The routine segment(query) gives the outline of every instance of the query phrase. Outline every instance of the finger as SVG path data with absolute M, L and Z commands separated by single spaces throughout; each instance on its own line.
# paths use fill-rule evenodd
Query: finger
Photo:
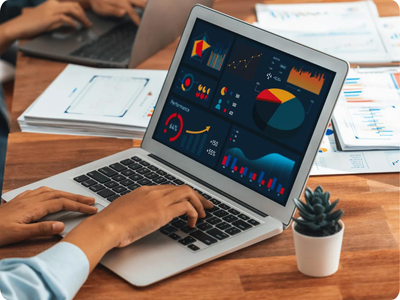
M 43 236 L 50 236 L 54 235 L 59 234 L 64 231 L 65 225 L 61 222 L 52 221 L 48 221 L 46 222 L 42 222 L 23 225 L 21 229 L 21 239 L 26 239 L 34 237 Z
M 26 191 L 21 193 L 14 198 L 13 200 L 18 200 L 16 199 L 24 198 L 24 196 L 25 196 L 31 192 L 31 190 L 26 190 Z
M 83 26 L 88 27 L 92 26 L 92 22 L 88 19 L 83 9 L 78 3 L 70 2 L 64 2 L 63 5 L 61 12 L 64 14 L 66 14 L 70 15 L 75 18 L 83 24 Z M 70 20 L 66 21 L 69 22 L 66 24 L 70 24 Z M 74 26 L 77 27 L 78 25 Z
M 134 10 L 130 4 L 128 4 L 128 8 L 127 6 L 126 11 L 131 20 L 138 26 L 139 26 L 141 21 L 140 17 L 136 11 Z
M 172 190 L 167 196 L 166 194 L 167 201 L 170 201 L 170 204 L 174 204 L 178 202 L 187 201 L 189 201 L 196 210 L 200 218 L 204 218 L 205 217 L 205 213 L 203 205 L 201 201 L 200 202 L 200 198 L 205 198 L 199 194 L 189 187 L 187 186 L 183 186 Z
M 42 194 L 37 197 L 41 200 L 39 201 L 44 201 L 57 199 L 60 198 L 66 198 L 73 201 L 90 205 L 94 203 L 95 199 L 92 197 L 85 196 L 71 193 L 63 191 L 57 190 L 53 190 L 53 191 Z
M 33 217 L 31 221 L 35 221 L 49 214 L 61 211 L 65 211 L 80 212 L 86 214 L 95 214 L 97 211 L 97 207 L 91 206 L 73 201 L 65 198 L 60 198 L 53 201 L 49 201 L 43 202 L 37 204 L 33 211 Z
M 104 16 L 112 16 L 116 17 L 121 18 L 126 14 L 126 10 L 123 7 L 119 6 L 111 5 L 108 3 L 106 4 L 104 4 L 101 8 L 101 15 Z
M 54 189 L 50 189 L 52 188 L 41 186 L 43 187 L 36 188 L 38 189 L 33 190 L 26 194 L 26 198 L 29 198 L 34 197 L 41 194 L 48 192 L 54 191 Z
M 192 204 L 187 201 L 183 201 L 185 202 L 179 202 L 172 205 L 167 209 L 171 209 L 172 218 L 170 219 L 186 214 L 188 218 L 188 225 L 193 228 L 195 225 L 197 221 L 198 217 L 198 213 L 194 207 L 193 208 Z
M 140 8 L 144 8 L 146 5 L 147 1 L 145 0 L 130 0 L 129 2 L 133 5 Z

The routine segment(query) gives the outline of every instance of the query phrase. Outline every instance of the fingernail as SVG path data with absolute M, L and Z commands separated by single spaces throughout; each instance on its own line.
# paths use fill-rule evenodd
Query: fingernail
M 56 222 L 58 223 L 53 223 L 52 228 L 53 226 L 53 231 L 56 232 L 60 232 L 64 230 L 64 224 L 60 222 Z

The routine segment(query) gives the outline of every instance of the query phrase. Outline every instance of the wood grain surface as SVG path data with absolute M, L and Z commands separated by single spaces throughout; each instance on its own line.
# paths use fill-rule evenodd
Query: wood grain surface
M 345 212 L 343 220 L 346 225 L 339 271 L 332 276 L 325 278 L 311 278 L 301 274 L 297 269 L 291 227 L 280 235 L 145 288 L 133 287 L 102 266 L 96 268 L 77 295 L 75 299 L 326 299 L 395 299 L 399 292 L 399 174 L 374 174 L 369 175 L 321 176 L 310 178 L 307 185 L 314 189 L 319 184 L 331 192 L 333 199 L 341 198 L 340 206 Z M 12 132 L 9 139 L 4 186 L 5 192 L 129 148 L 140 146 L 140 141 L 104 138 L 21 133 L 16 119 L 45 89 L 67 64 L 24 56 L 19 53 L 12 107 Z M 59 236 L 32 240 L 0 248 L 0 259 L 10 257 L 28 257 L 39 253 L 60 241 Z M 254 5 L 258 2 L 275 3 L 288 3 L 301 1 L 220 0 L 215 3 L 214 8 L 248 22 L 256 21 Z M 178 40 L 138 66 L 147 69 L 168 69 L 177 44 Z M 399 9 L 395 2 L 387 0 L 375 1 L 381 16 L 399 15 Z

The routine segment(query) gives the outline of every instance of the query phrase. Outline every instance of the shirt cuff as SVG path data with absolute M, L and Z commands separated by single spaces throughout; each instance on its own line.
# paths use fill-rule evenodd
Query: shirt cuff
M 67 291 L 71 299 L 75 296 L 88 277 L 89 273 L 89 262 L 84 252 L 79 247 L 67 242 L 59 242 L 59 243 L 36 256 L 38 258 L 49 266 L 49 270 L 58 280 L 60 285 Z

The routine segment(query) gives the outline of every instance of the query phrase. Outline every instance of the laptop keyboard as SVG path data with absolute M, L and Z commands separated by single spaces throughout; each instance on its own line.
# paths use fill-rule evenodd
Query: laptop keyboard
M 131 22 L 123 22 L 91 42 L 84 45 L 80 48 L 72 52 L 71 55 L 80 57 L 113 62 L 122 62 L 130 58 L 132 48 L 137 29 L 137 26 Z
M 208 247 L 261 224 L 249 216 L 225 203 L 190 185 L 144 160 L 136 156 L 114 163 L 104 167 L 73 178 L 74 181 L 80 184 L 94 193 L 111 202 L 124 195 L 142 186 L 163 185 L 168 184 L 181 185 L 187 184 L 204 197 L 209 200 L 214 204 L 213 208 L 206 210 L 206 218 L 198 219 L 195 228 L 192 228 L 187 225 L 187 216 L 185 215 L 175 218 L 168 224 L 161 228 L 160 232 L 166 235 L 191 251 L 197 251 Z

